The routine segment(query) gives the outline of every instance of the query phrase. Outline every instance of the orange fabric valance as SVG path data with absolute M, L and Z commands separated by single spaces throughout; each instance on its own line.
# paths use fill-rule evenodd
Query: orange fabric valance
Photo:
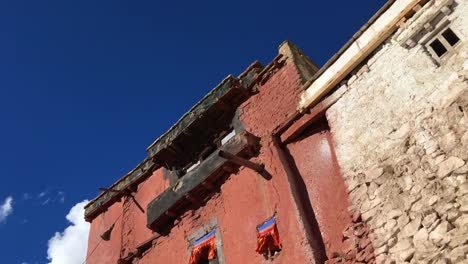
M 274 217 L 269 220 L 257 228 L 257 247 L 256 252 L 261 254 L 265 254 L 272 251 L 277 251 L 281 250 L 282 246 L 280 240 L 279 233 L 276 224 L 276 220 Z
M 215 230 L 213 230 L 201 238 L 196 241 L 195 242 L 192 248 L 192 251 L 190 259 L 189 264 L 197 264 L 200 259 L 202 258 L 206 258 L 209 260 L 216 258 L 216 252 L 217 254 L 216 245 L 216 237 Z

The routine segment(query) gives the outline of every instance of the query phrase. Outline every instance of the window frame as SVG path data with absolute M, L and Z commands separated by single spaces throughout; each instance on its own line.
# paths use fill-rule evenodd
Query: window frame
M 218 264 L 226 264 L 225 260 L 223 248 L 223 244 L 221 236 L 220 228 L 218 224 L 218 219 L 214 218 L 206 224 L 199 228 L 194 232 L 187 238 L 188 245 L 188 253 L 189 257 L 191 255 L 194 242 L 201 238 L 213 230 L 215 230 L 216 246 L 216 253 L 218 261 Z
M 423 45 L 428 52 L 435 61 L 440 65 L 448 58 L 452 56 L 463 41 L 461 34 L 456 30 L 452 28 L 450 22 L 447 20 L 438 28 L 431 33 L 424 41 Z M 448 29 L 453 32 L 459 40 L 452 46 L 443 35 Z M 439 41 L 446 50 L 441 56 L 437 55 L 436 51 L 431 46 L 435 41 Z

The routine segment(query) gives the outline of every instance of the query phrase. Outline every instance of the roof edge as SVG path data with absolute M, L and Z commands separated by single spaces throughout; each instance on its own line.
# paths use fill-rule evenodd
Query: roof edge
M 298 107 L 299 111 L 304 112 L 315 104 L 326 94 L 338 84 L 360 63 L 364 60 L 393 33 L 397 30 L 399 21 L 407 16 L 417 4 L 425 0 L 390 0 L 337 52 L 305 85 L 306 89 L 302 95 Z

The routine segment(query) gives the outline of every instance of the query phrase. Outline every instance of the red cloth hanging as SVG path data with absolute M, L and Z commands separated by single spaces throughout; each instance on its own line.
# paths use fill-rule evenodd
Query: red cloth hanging
M 193 246 L 191 256 L 189 262 L 189 264 L 197 264 L 200 259 L 203 258 L 207 258 L 209 261 L 217 257 L 216 252 L 217 254 L 216 245 L 216 237 L 215 232 L 214 230 L 209 233 L 200 239 L 195 242 Z
M 276 224 L 275 218 L 273 218 L 257 228 L 257 247 L 256 252 L 263 254 L 269 251 L 277 251 L 281 250 L 282 246 L 280 240 L 279 233 Z

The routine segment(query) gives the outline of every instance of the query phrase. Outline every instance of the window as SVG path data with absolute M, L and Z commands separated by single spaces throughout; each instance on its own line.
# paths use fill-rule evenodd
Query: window
M 257 227 L 257 247 L 256 251 L 261 254 L 267 259 L 272 259 L 282 250 L 282 245 L 280 241 L 279 234 L 276 224 L 276 219 L 277 218 L 273 217 L 261 225 Z
M 213 230 L 208 233 L 194 242 L 192 246 L 190 259 L 189 264 L 219 264 L 218 255 L 216 236 L 216 230 Z
M 200 259 L 197 264 L 219 264 L 219 262 L 217 258 L 211 260 L 205 259 Z
M 455 46 L 460 42 L 460 38 L 457 35 L 451 28 L 447 27 L 435 35 L 426 45 L 426 47 L 431 54 L 434 59 L 440 64 L 442 59 L 453 51 Z
M 447 51 L 447 50 L 441 42 L 437 39 L 435 39 L 431 44 L 430 42 L 430 46 L 438 57 L 442 57 Z
M 449 28 L 442 33 L 442 35 L 448 43 L 452 46 L 456 45 L 459 41 L 460 40 L 456 34 Z

